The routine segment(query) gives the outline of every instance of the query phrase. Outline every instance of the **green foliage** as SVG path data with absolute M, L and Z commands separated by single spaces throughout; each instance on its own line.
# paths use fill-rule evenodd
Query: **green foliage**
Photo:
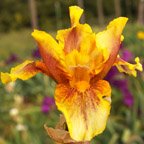
M 57 28 L 58 26 L 61 27 L 61 26 L 66 27 L 69 23 L 68 7 L 72 5 L 77 5 L 77 0 L 34 0 L 36 1 L 36 5 L 38 17 L 38 24 L 40 29 L 49 30 L 53 30 Z M 0 4 L 0 32 L 4 32 L 9 31 L 15 29 L 19 29 L 27 27 L 31 27 L 31 22 L 30 18 L 31 16 L 29 7 L 28 2 L 28 0 L 2 0 Z M 84 5 L 86 17 L 87 21 L 92 23 L 95 24 L 97 23 L 97 5 L 96 1 L 88 1 L 84 0 Z M 126 6 L 126 2 L 125 0 L 121 0 L 121 3 L 122 15 L 125 16 L 131 17 L 131 19 L 136 19 L 137 13 L 137 4 L 138 0 L 131 0 L 128 9 Z M 104 14 L 106 18 L 113 17 L 115 16 L 114 4 L 113 0 L 109 0 L 107 1 L 103 1 L 103 4 Z M 58 23 L 59 20 L 61 24 L 56 24 Z M 57 18 L 57 14 L 58 12 L 59 16 Z M 56 6 L 58 3 L 59 7 Z
M 31 36 L 31 34 L 32 30 L 28 29 L 22 29 L 24 30 L 17 31 L 13 31 L 10 33 L 0 33 L 0 60 L 7 59 L 11 53 L 16 53 L 20 59 L 22 59 L 26 57 L 30 57 L 31 55 L 31 51 L 36 48 L 36 46 Z
M 29 18 L 30 20 L 28 13 L 27 1 L 13 0 L 3 0 L 5 1 L 1 1 L 0 6 L 0 31 L 8 31 L 12 29 L 18 29 L 22 27 L 27 26 L 29 22 Z
M 137 32 L 140 31 L 144 31 L 144 27 L 139 25 L 135 23 L 130 23 L 130 21 L 128 26 L 127 24 L 125 31 L 124 30 L 124 35 L 126 39 L 124 40 L 125 46 L 129 48 L 129 50 L 131 50 L 136 57 L 137 55 L 141 57 L 142 59 L 144 55 L 143 47 L 144 49 L 144 44 L 143 40 L 138 39 L 137 36 Z

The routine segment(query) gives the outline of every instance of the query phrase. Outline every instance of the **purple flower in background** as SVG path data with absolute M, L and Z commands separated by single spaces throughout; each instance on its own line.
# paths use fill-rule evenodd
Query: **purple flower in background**
M 124 44 L 123 46 L 123 42 L 120 46 L 121 58 L 126 61 L 131 61 L 133 59 L 133 55 L 132 52 L 127 49 L 125 49 Z
M 123 95 L 124 99 L 123 97 L 123 102 L 126 106 L 131 107 L 132 107 L 134 103 L 134 99 L 132 94 L 131 93 L 128 89 L 128 87 L 125 87 L 127 88 L 122 90 Z
M 43 113 L 48 113 L 51 109 L 54 105 L 55 106 L 54 98 L 46 96 L 43 100 L 41 109 Z
M 133 58 L 133 54 L 128 50 L 124 50 L 123 49 L 121 58 L 126 61 L 131 61 Z
M 105 78 L 105 80 L 109 81 L 110 84 L 113 85 L 113 81 L 114 82 L 117 75 L 119 74 L 117 68 L 116 67 L 112 67 L 109 72 Z
M 127 79 L 121 79 L 119 80 L 115 80 L 115 83 L 114 81 L 113 85 L 122 92 L 123 98 L 123 102 L 126 106 L 130 107 L 133 106 L 134 100 L 133 96 L 129 90 L 128 87 L 128 83 Z
M 125 88 L 127 85 L 127 80 L 125 79 L 114 79 L 116 80 L 112 82 L 114 83 L 112 83 L 114 87 L 115 86 L 117 88 L 121 89 L 125 89 Z
M 5 60 L 5 63 L 9 65 L 10 64 L 12 64 L 19 61 L 19 57 L 18 59 L 17 55 L 13 54 L 9 54 L 11 55 L 8 57 L 9 58 Z
M 113 80 L 107 79 L 111 84 L 111 85 L 120 90 L 123 96 L 123 102 L 126 106 L 130 107 L 133 106 L 134 100 L 133 96 L 129 90 L 128 88 L 128 84 L 127 79 L 113 79 L 115 78 L 111 79 Z
M 36 49 L 34 49 L 32 53 L 32 56 L 35 58 L 40 58 L 40 54 L 38 48 Z

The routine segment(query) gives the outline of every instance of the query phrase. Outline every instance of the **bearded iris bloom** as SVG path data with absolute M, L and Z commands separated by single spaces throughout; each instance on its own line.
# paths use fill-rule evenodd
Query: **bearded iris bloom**
M 103 31 L 96 34 L 92 31 L 91 27 L 87 24 L 80 24 L 79 20 L 84 10 L 76 6 L 72 6 L 69 8 L 70 12 L 71 27 L 67 29 L 61 30 L 57 32 L 56 40 L 51 36 L 47 33 L 43 31 L 35 30 L 31 33 L 33 37 L 37 42 L 42 59 L 41 61 L 27 61 L 11 69 L 11 73 L 1 73 L 1 79 L 3 83 L 5 83 L 19 79 L 26 80 L 34 76 L 38 73 L 41 72 L 53 78 L 57 82 L 57 86 L 55 92 L 55 101 L 58 108 L 64 115 L 66 119 L 67 124 L 70 135 L 74 140 L 79 141 L 89 141 L 95 136 L 103 132 L 106 126 L 106 123 L 110 112 L 111 104 L 111 87 L 107 81 L 103 80 L 106 75 L 112 66 L 116 66 L 120 72 L 124 72 L 131 75 L 136 76 L 136 70 L 142 71 L 141 63 L 140 65 L 138 56 L 135 60 L 137 64 L 131 64 L 121 59 L 118 53 L 120 45 L 123 39 L 122 32 L 128 18 L 120 17 L 110 22 L 106 30 Z

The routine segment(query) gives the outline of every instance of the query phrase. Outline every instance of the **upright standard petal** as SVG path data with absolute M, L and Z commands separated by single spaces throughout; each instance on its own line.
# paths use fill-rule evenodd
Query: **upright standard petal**
M 97 34 L 96 35 L 96 40 L 97 48 L 100 49 L 107 49 L 107 51 L 108 55 L 106 55 L 107 59 L 104 65 L 103 64 L 103 68 L 102 71 L 95 77 L 94 77 L 93 81 L 95 81 L 99 79 L 103 79 L 107 73 L 108 72 L 115 61 L 116 60 L 119 49 L 121 42 L 122 34 L 121 36 L 124 27 L 128 19 L 124 17 L 120 17 L 116 19 L 112 21 L 111 21 L 107 27 L 107 30 L 101 32 Z
M 80 24 L 76 26 L 68 29 L 63 30 L 59 30 L 57 34 L 56 38 L 59 42 L 59 43 L 64 51 L 66 55 L 67 54 L 71 52 L 71 51 L 75 49 L 79 51 L 81 50 L 83 42 L 84 43 L 87 45 L 85 47 L 87 46 L 87 51 L 92 47 L 90 46 L 94 43 L 89 43 L 94 39 L 95 41 L 93 34 L 92 35 L 92 30 L 90 26 L 87 24 L 85 24 L 83 25 Z M 86 44 L 90 44 L 91 45 L 88 45 Z
M 55 92 L 55 98 L 58 109 L 64 113 L 70 134 L 70 135 L 74 140 L 79 141 L 89 141 L 95 136 L 101 133 L 105 129 L 108 116 L 110 112 L 111 102 L 110 100 L 111 90 L 110 86 L 107 81 L 101 80 L 95 84 L 90 87 L 90 88 L 83 92 L 81 92 L 67 85 L 61 84 L 58 85 Z
M 63 82 L 68 80 L 69 75 L 66 68 L 65 69 L 65 64 L 64 59 L 65 59 L 63 50 L 60 47 L 56 41 L 48 34 L 46 32 L 35 30 L 32 34 L 32 35 L 37 42 L 39 47 L 40 53 L 44 62 L 52 77 L 58 82 Z
M 69 7 L 70 16 L 71 22 L 71 26 L 77 26 L 75 25 L 79 24 L 79 20 L 83 12 L 83 9 L 79 8 L 81 7 L 76 6 L 73 6 Z
M 70 13 L 70 17 L 72 25 L 71 24 L 71 28 L 63 30 L 59 30 L 57 34 L 56 38 L 59 42 L 59 43 L 64 51 L 66 55 L 68 53 L 69 53 L 73 50 L 75 49 L 79 51 L 80 51 L 81 47 L 81 45 L 84 41 L 86 45 L 89 42 L 90 45 L 89 39 L 90 41 L 91 35 L 89 34 L 92 34 L 92 30 L 90 26 L 87 24 L 80 24 L 79 21 L 80 17 L 81 17 L 83 10 L 80 8 L 76 6 L 71 6 L 69 9 Z M 87 48 L 89 49 L 88 46 Z
M 142 65 L 141 63 L 140 65 L 140 61 L 138 57 L 135 58 L 135 60 L 136 64 L 131 64 L 125 61 L 119 57 L 118 57 L 115 62 L 114 64 L 118 69 L 121 73 L 122 72 L 126 73 L 130 75 L 133 75 L 135 78 L 137 75 L 137 71 L 136 70 L 142 71 L 143 70 Z
M 26 61 L 19 65 L 11 69 L 10 73 L 5 73 L 1 72 L 1 80 L 3 83 L 7 83 L 12 81 L 16 81 L 14 80 L 18 79 L 26 80 L 32 77 L 38 73 L 39 72 L 41 72 L 36 68 L 35 63 L 34 61 L 27 61 L 29 60 Z

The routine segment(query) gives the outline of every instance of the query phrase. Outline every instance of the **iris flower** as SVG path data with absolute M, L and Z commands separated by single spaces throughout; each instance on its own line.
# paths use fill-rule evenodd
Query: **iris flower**
M 95 136 L 103 132 L 105 128 L 108 117 L 110 113 L 111 105 L 111 89 L 110 85 L 104 78 L 112 66 L 116 66 L 120 72 L 124 72 L 131 75 L 136 76 L 136 70 L 142 71 L 141 63 L 140 65 L 138 56 L 135 60 L 136 64 L 131 64 L 121 59 L 118 55 L 119 48 L 122 40 L 123 40 L 122 32 L 125 25 L 128 19 L 124 17 L 120 17 L 113 20 L 109 24 L 105 30 L 96 34 L 92 31 L 91 27 L 87 24 L 80 24 L 79 20 L 84 10 L 76 6 L 71 6 L 69 9 L 70 15 L 71 27 L 67 29 L 61 30 L 57 32 L 56 40 L 49 34 L 43 31 L 35 30 L 32 33 L 33 38 L 35 39 L 38 45 L 42 60 L 34 62 L 28 60 L 17 66 L 11 69 L 10 73 L 1 73 L 1 79 L 3 83 L 5 83 L 19 79 L 26 80 L 41 72 L 53 78 L 57 83 L 55 94 L 55 100 L 57 107 L 65 116 L 68 128 L 71 138 L 77 141 L 89 141 Z

